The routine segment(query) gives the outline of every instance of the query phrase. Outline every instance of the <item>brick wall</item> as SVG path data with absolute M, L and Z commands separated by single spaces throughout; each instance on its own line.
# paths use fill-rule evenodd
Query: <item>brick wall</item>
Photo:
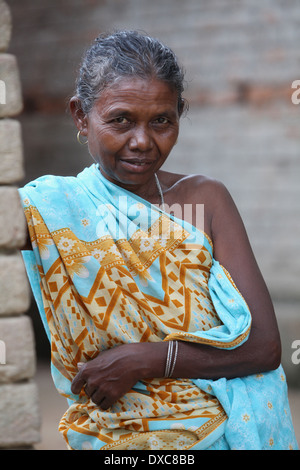
M 22 108 L 22 101 L 18 67 L 16 57 L 6 52 L 9 44 L 11 32 L 11 16 L 7 5 L 1 0 L 0 5 L 0 77 L 1 83 L 5 84 L 0 107 L 0 339 L 1 343 L 0 372 L 0 448 L 22 448 L 30 446 L 39 440 L 39 415 L 37 389 L 34 381 L 35 367 L 35 354 L 33 330 L 31 319 L 24 313 L 28 310 L 30 303 L 30 297 L 27 279 L 19 249 L 24 244 L 25 236 L 25 223 L 16 185 L 24 177 L 22 144 L 20 123 L 16 119 Z
M 288 5 L 280 0 L 262 2 L 253 0 L 250 7 L 248 2 L 232 0 L 207 2 L 195 0 L 152 0 L 116 0 L 109 2 L 70 0 L 37 3 L 32 0 L 10 0 L 18 27 L 13 38 L 13 48 L 19 59 L 24 92 L 25 112 L 23 116 L 26 175 L 27 180 L 44 173 L 74 174 L 91 161 L 84 151 L 76 145 L 74 125 L 66 112 L 68 98 L 73 92 L 75 72 L 83 50 L 98 32 L 114 27 L 135 28 L 146 30 L 172 46 L 187 69 L 187 95 L 191 108 L 188 119 L 183 120 L 180 140 L 165 168 L 176 172 L 203 173 L 223 180 L 232 193 L 243 216 L 256 253 L 271 290 L 275 297 L 286 297 L 300 301 L 300 292 L 297 286 L 297 278 L 300 274 L 300 256 L 295 257 L 295 251 L 300 252 L 300 186 L 297 181 L 300 165 L 298 154 L 300 135 L 298 122 L 300 107 L 291 103 L 291 83 L 300 76 L 299 30 L 300 6 L 296 0 L 289 0 Z
M 187 95 L 190 102 L 190 113 L 182 122 L 180 139 L 165 168 L 175 172 L 203 173 L 222 180 L 230 190 L 244 219 L 255 253 L 276 305 L 276 310 L 285 341 L 286 366 L 290 365 L 291 344 L 294 339 L 300 339 L 300 291 L 298 285 L 300 273 L 300 187 L 299 183 L 300 167 L 299 150 L 300 140 L 299 121 L 300 107 L 291 103 L 292 82 L 300 78 L 300 31 L 299 27 L 300 7 L 298 0 L 253 0 L 249 3 L 245 0 L 151 0 L 112 0 L 108 2 L 91 0 L 69 0 L 59 1 L 9 0 L 16 27 L 10 49 L 17 56 L 21 74 L 25 107 L 20 120 L 23 130 L 25 158 L 25 182 L 44 173 L 75 174 L 84 166 L 91 163 L 91 159 L 76 142 L 76 133 L 70 117 L 66 112 L 67 98 L 72 94 L 76 68 L 83 50 L 99 32 L 117 27 L 142 29 L 158 37 L 174 48 L 186 69 L 188 86 Z

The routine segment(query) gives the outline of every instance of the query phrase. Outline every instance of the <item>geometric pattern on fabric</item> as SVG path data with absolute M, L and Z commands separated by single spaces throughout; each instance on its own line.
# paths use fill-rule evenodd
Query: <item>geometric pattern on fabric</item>
M 86 361 L 96 356 L 100 351 L 127 342 L 158 341 L 175 332 L 210 328 L 220 322 L 209 298 L 207 283 L 212 260 L 211 253 L 203 246 L 190 248 L 184 241 L 186 234 L 168 225 L 169 239 L 151 241 L 143 235 L 132 240 L 120 240 L 116 242 L 107 236 L 91 242 L 79 241 L 67 227 L 50 233 L 37 209 L 30 204 L 25 211 L 28 221 L 33 247 L 37 246 L 42 259 L 39 267 L 44 305 L 51 333 L 51 346 L 52 364 L 70 383 L 77 372 L 77 363 Z M 179 441 L 184 448 L 188 448 L 206 437 L 226 420 L 226 414 L 216 399 L 203 392 L 188 379 L 154 379 L 143 382 L 143 386 L 149 395 L 145 396 L 145 391 L 133 390 L 115 404 L 109 412 L 103 412 L 82 392 L 81 397 L 66 412 L 60 423 L 60 430 L 68 443 L 71 430 L 93 436 L 108 448 L 137 448 L 141 449 L 154 448 L 156 444 L 165 449 L 175 449 Z M 143 286 L 151 283 L 151 268 L 155 262 L 161 274 L 161 295 L 151 294 L 151 289 L 141 290 L 136 281 L 137 275 Z M 151 423 L 158 422 L 160 416 L 171 423 L 168 430 L 151 430 Z M 43 266 L 50 258 L 55 258 L 54 262 L 48 264 L 46 272 Z M 193 423 L 182 430 L 183 422 Z M 50 256 L 56 248 L 59 256 Z M 135 412 L 131 416 L 129 411 L 133 408 Z M 153 234 L 155 227 L 149 227 Z
M 146 341 L 155 343 L 172 339 L 202 343 L 225 350 L 235 348 L 247 340 L 251 326 L 251 314 L 247 305 L 227 272 L 213 257 L 212 243 L 204 233 L 182 220 L 175 219 L 138 197 L 106 180 L 101 174 L 97 165 L 93 165 L 75 177 L 44 176 L 19 190 L 28 224 L 33 251 L 22 252 L 27 272 L 51 346 L 51 360 L 52 376 L 57 390 L 68 399 L 68 408 L 60 422 L 59 429 L 70 449 L 95 449 L 196 450 L 220 448 L 254 449 L 267 448 L 285 449 L 297 447 L 290 416 L 286 390 L 281 369 L 264 374 L 229 380 L 222 378 L 218 380 L 159 378 L 140 381 L 108 410 L 103 411 L 88 398 L 83 389 L 78 397 L 71 393 L 71 384 L 78 371 L 76 363 L 88 361 L 103 351 L 123 343 Z

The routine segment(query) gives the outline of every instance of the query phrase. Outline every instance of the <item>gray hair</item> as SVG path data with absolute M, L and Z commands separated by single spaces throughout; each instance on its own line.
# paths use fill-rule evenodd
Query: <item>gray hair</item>
M 81 107 L 85 114 L 88 114 L 91 110 L 95 101 L 106 87 L 114 83 L 121 78 L 128 77 L 136 77 L 144 79 L 149 79 L 153 78 L 164 81 L 176 90 L 178 94 L 178 109 L 180 116 L 187 105 L 186 101 L 181 97 L 184 90 L 184 72 L 182 68 L 178 63 L 176 56 L 173 51 L 158 40 L 136 31 L 118 31 L 111 34 L 108 33 L 98 36 L 83 57 L 76 84 L 76 95 L 81 103 Z

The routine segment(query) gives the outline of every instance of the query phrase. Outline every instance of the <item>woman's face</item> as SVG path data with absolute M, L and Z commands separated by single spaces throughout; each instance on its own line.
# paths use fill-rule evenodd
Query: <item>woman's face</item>
M 81 134 L 87 136 L 89 150 L 95 161 L 99 163 L 101 171 L 105 177 L 116 184 L 133 191 L 153 180 L 153 176 L 165 161 L 177 140 L 179 129 L 178 96 L 176 91 L 163 81 L 139 79 L 124 79 L 105 89 L 95 103 L 89 114 L 85 117 Z

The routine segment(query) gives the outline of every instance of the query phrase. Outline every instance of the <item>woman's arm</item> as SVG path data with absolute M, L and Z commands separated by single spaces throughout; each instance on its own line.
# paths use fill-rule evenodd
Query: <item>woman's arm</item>
M 221 183 L 213 183 L 213 191 L 217 196 L 212 218 L 212 235 L 214 246 L 214 257 L 228 270 L 248 305 L 252 316 L 252 326 L 249 339 L 245 344 L 245 348 L 237 348 L 245 354 L 245 365 L 248 364 L 250 374 L 256 366 L 258 372 L 275 369 L 279 366 L 281 358 L 281 345 L 279 332 L 272 302 L 266 285 L 256 261 L 243 223 L 236 207 L 227 189 Z
M 205 220 L 205 230 L 212 238 L 214 250 L 214 258 L 227 269 L 248 305 L 252 316 L 252 323 L 251 330 L 248 340 L 242 345 L 232 350 L 223 350 L 208 346 L 180 341 L 176 365 L 173 377 L 217 379 L 221 377 L 231 378 L 244 376 L 275 369 L 279 366 L 281 358 L 281 345 L 279 332 L 272 302 L 267 288 L 252 251 L 244 225 L 237 209 L 228 191 L 223 184 L 217 181 L 201 178 L 198 185 L 199 191 L 189 182 L 190 191 L 194 194 L 192 203 L 196 204 L 198 199 L 204 204 Z
M 238 348 L 226 351 L 203 345 L 180 343 L 178 358 L 174 374 L 181 377 L 180 373 L 186 371 L 185 377 L 193 378 L 198 377 L 212 379 L 223 377 L 230 378 L 244 376 L 275 369 L 279 366 L 281 358 L 281 345 L 279 332 L 272 302 L 267 288 L 252 251 L 245 228 L 237 209 L 227 189 L 220 182 L 208 180 L 202 184 L 201 199 L 204 203 L 206 229 L 211 236 L 214 248 L 214 258 L 228 270 L 239 290 L 248 304 L 252 317 L 251 331 L 248 340 Z
M 204 345 L 180 341 L 173 377 L 215 379 L 223 377 L 230 378 L 245 376 L 274 369 L 280 365 L 281 349 L 279 333 L 272 303 L 266 286 L 256 262 L 241 218 L 229 193 L 223 185 L 214 181 L 206 181 L 201 187 L 201 200 L 205 208 L 206 231 L 210 234 L 214 245 L 214 257 L 228 270 L 247 303 L 252 315 L 252 327 L 248 340 L 241 346 L 233 350 L 223 350 Z M 123 345 L 99 354 L 96 358 L 83 366 L 73 382 L 72 389 L 73 393 L 78 393 L 86 382 L 86 393 L 105 410 L 116 400 L 126 393 L 138 380 L 154 377 L 163 377 L 167 353 L 168 342 L 144 343 Z

